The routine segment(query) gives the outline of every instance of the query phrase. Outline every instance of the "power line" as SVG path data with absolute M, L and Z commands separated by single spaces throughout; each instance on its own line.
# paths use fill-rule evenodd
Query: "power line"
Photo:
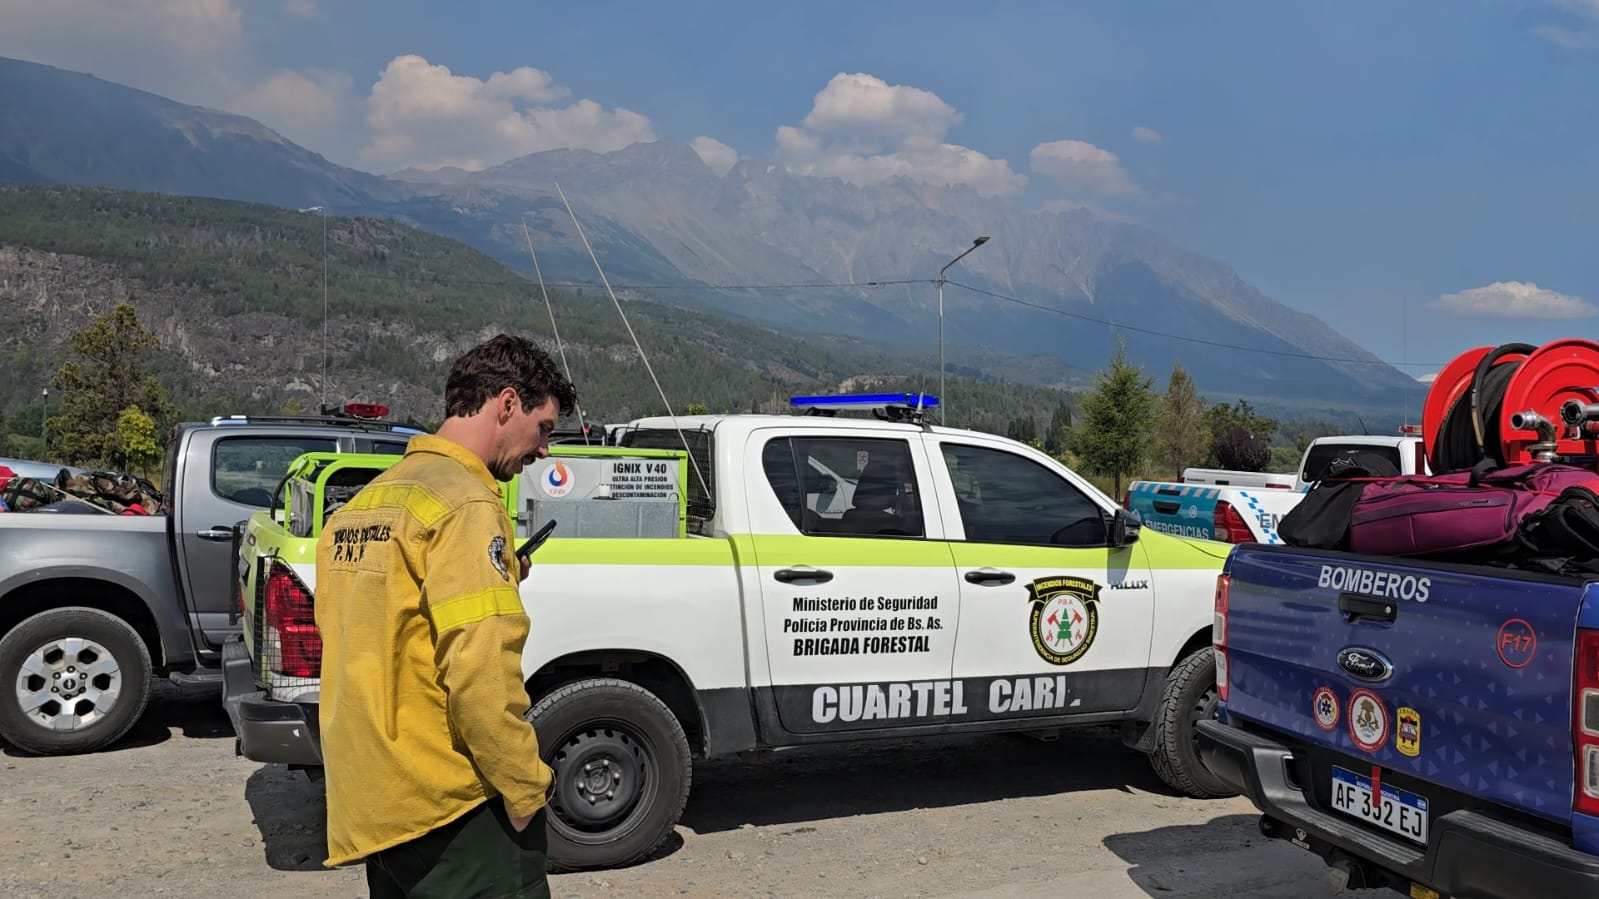
M 1178 334 L 1121 323 L 1073 312 L 972 286 L 950 279 L 948 284 L 999 300 L 1083 321 L 1174 340 L 1240 351 L 1320 361 L 1375 365 L 1385 365 L 1398 368 L 1398 364 L 1379 359 L 1364 359 L 1323 355 L 1303 352 L 1252 347 Z M 1404 365 L 1441 368 L 1443 363 L 1406 363 Z

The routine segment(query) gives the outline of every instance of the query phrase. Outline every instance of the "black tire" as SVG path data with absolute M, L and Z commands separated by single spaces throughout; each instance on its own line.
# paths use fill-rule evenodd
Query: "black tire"
M 1218 698 L 1216 687 L 1216 666 L 1213 648 L 1207 646 L 1182 659 L 1169 673 L 1155 723 L 1155 747 L 1150 757 L 1157 775 L 1169 786 L 1190 797 L 1205 799 L 1229 797 L 1238 793 L 1203 765 L 1198 753 L 1196 734 L 1197 721 L 1215 717 Z
M 659 847 L 674 829 L 685 806 L 692 778 L 691 752 L 684 730 L 672 711 L 654 694 L 635 683 L 611 678 L 596 678 L 567 683 L 540 699 L 527 714 L 538 735 L 542 758 L 555 770 L 556 780 L 548 817 L 548 868 L 553 872 L 619 867 L 635 863 Z
M 128 623 L 106 612 L 86 607 L 67 607 L 41 612 L 26 619 L 0 639 L 0 739 L 20 749 L 39 755 L 83 754 L 103 748 L 122 738 L 144 713 L 151 691 L 151 658 L 144 641 Z M 53 697 L 38 709 L 24 711 L 22 693 L 41 691 L 46 687 L 77 697 L 73 707 Z M 94 718 L 65 730 L 55 730 L 40 721 L 45 716 L 62 716 L 69 708 Z M 108 653 L 115 671 L 91 671 L 88 681 L 81 679 L 83 665 L 102 665 L 94 645 Z M 61 643 L 80 639 L 91 646 L 74 649 Z M 107 700 L 104 692 L 115 686 L 116 694 Z M 33 660 L 33 671 L 24 669 Z

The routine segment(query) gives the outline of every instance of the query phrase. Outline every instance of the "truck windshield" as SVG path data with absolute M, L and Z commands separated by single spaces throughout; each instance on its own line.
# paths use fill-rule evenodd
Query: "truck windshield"
M 1375 455 L 1382 458 L 1392 464 L 1396 470 L 1403 471 L 1399 449 L 1394 446 L 1385 446 L 1355 443 L 1351 444 L 1329 443 L 1317 445 L 1311 448 L 1306 457 L 1303 470 L 1299 475 L 1307 484 L 1320 479 L 1330 464 L 1337 459 L 1350 457 L 1357 454 Z

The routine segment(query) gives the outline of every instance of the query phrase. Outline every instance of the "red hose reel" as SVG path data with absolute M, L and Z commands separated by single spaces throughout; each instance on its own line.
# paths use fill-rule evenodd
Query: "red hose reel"
M 1581 464 L 1599 461 L 1599 342 L 1572 337 L 1537 346 L 1519 343 L 1473 348 L 1458 356 L 1440 371 L 1429 390 L 1423 410 L 1422 433 L 1430 468 L 1436 472 L 1463 470 L 1488 457 L 1505 466 L 1549 459 Z

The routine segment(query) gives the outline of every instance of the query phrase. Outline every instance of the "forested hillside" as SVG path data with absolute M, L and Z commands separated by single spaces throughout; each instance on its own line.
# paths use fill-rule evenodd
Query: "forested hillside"
M 161 343 L 150 361 L 183 416 L 313 409 L 322 401 L 324 265 L 326 259 L 327 402 L 362 400 L 389 404 L 397 417 L 432 423 L 440 416 L 442 380 L 452 358 L 472 343 L 501 329 L 530 334 L 555 350 L 550 319 L 537 284 L 465 245 L 386 220 L 330 217 L 325 221 L 317 211 L 297 213 L 263 205 L 83 188 L 0 187 L 0 306 L 8 323 L 0 342 L 0 404 L 9 432 L 38 434 L 41 392 L 68 352 L 68 336 L 124 299 Z M 782 407 L 790 394 L 890 385 L 938 389 L 936 346 L 914 351 L 845 338 L 798 336 L 643 299 L 626 291 L 623 306 L 672 404 L 681 412 L 696 403 L 718 411 Z M 588 418 L 611 421 L 661 411 L 663 407 L 621 319 L 604 293 L 550 291 L 554 315 Z M 1052 361 L 1012 359 L 990 351 L 950 353 L 949 423 L 1003 432 L 1016 417 L 1034 416 L 1041 429 L 1070 395 L 1055 385 L 1082 384 L 1085 375 Z

